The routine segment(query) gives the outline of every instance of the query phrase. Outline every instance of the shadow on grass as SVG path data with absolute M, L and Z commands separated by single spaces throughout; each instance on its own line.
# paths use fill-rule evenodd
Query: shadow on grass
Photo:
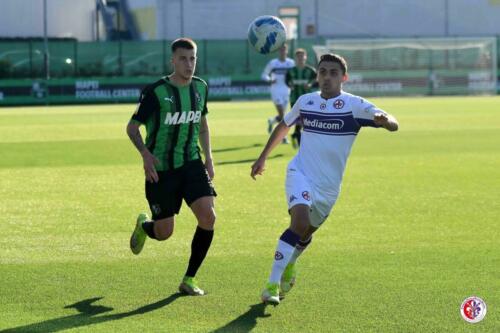
M 159 309 L 168 305 L 183 295 L 179 293 L 175 293 L 165 299 L 143 306 L 131 311 L 121 313 L 98 316 L 97 315 L 114 310 L 114 308 L 91 304 L 103 298 L 99 297 L 83 300 L 74 304 L 66 306 L 65 308 L 74 308 L 79 312 L 78 314 L 52 319 L 45 321 L 12 328 L 1 331 L 3 333 L 8 333 L 33 332 L 42 333 L 57 332 L 69 329 L 97 324 L 110 321 L 122 319 L 128 317 L 147 313 Z
M 257 318 L 265 318 L 271 316 L 270 314 L 265 314 L 265 309 L 266 305 L 262 303 L 251 305 L 249 310 L 230 322 L 224 326 L 217 329 L 210 333 L 221 333 L 250 332 L 256 326 L 257 322 Z
M 215 164 L 217 165 L 221 165 L 238 164 L 247 163 L 251 163 L 255 162 L 257 158 L 253 158 L 251 159 L 239 160 L 233 161 L 229 161 L 219 162 Z M 273 156 L 267 158 L 267 160 L 283 157 L 285 155 L 281 154 L 277 154 Z
M 220 153 L 225 152 L 242 150 L 247 149 L 259 147 L 263 146 L 263 144 L 257 143 L 258 144 L 254 144 L 246 146 L 235 147 L 220 149 L 214 149 L 213 148 L 212 153 Z

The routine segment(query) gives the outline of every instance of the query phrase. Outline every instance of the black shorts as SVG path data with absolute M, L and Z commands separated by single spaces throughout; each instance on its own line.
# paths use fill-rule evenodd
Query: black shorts
M 206 196 L 215 196 L 217 195 L 204 165 L 200 159 L 192 161 L 188 162 L 181 167 L 176 169 L 165 171 L 158 171 L 159 180 L 157 183 L 145 182 L 146 197 L 148 201 L 152 214 L 153 220 L 167 218 L 179 213 L 182 203 L 183 198 L 189 206 L 197 199 Z

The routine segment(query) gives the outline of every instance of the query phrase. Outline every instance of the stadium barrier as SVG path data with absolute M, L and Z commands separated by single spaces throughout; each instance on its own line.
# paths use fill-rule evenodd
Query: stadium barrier
M 43 49 L 43 40 L 0 40 L 0 105 L 88 103 L 136 102 L 143 87 L 157 80 L 171 71 L 169 63 L 171 41 L 154 41 L 78 42 L 74 39 L 49 40 L 49 80 L 45 79 Z M 210 100 L 265 98 L 269 96 L 269 85 L 260 79 L 261 73 L 268 61 L 277 55 L 260 55 L 250 48 L 246 40 L 202 40 L 198 42 L 198 62 L 196 74 L 206 80 L 209 85 Z M 291 41 L 291 52 L 299 44 L 310 51 L 313 66 L 315 59 L 312 47 L 317 40 Z
M 137 102 L 141 91 L 146 85 L 155 82 L 160 77 L 120 77 L 118 78 L 74 78 L 45 80 L 37 79 L 0 80 L 0 106 L 5 105 L 70 104 L 101 103 L 124 103 Z M 217 100 L 266 98 L 270 95 L 268 83 L 247 76 L 210 76 L 204 78 L 209 85 L 209 100 Z
M 169 61 L 171 55 L 169 47 L 171 41 L 151 41 L 79 42 L 71 39 L 49 40 L 49 80 L 45 79 L 43 49 L 43 40 L 0 40 L 0 105 L 119 102 L 137 102 L 140 90 L 147 84 L 170 72 Z M 309 51 L 309 64 L 316 65 L 315 47 L 342 47 L 339 53 L 344 53 L 350 65 L 350 79 L 344 89 L 367 96 L 380 95 L 415 95 L 483 93 L 485 87 L 490 90 L 493 73 L 482 68 L 470 72 L 470 62 L 487 58 L 484 53 L 472 51 L 465 52 L 454 45 L 448 50 L 423 51 L 418 49 L 379 47 L 376 39 L 364 44 L 365 51 L 361 47 L 363 40 L 350 41 L 343 39 L 330 41 L 309 39 L 291 41 L 290 57 L 298 46 Z M 197 75 L 206 80 L 210 87 L 210 100 L 261 98 L 269 97 L 269 87 L 259 79 L 265 64 L 276 54 L 264 56 L 256 53 L 245 40 L 199 40 Z M 422 39 L 411 39 L 412 45 L 422 45 Z M 495 48 L 490 58 L 494 55 L 499 54 Z

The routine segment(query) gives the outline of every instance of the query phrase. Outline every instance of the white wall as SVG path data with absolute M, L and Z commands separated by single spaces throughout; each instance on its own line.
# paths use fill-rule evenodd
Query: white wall
M 159 31 L 158 32 L 159 39 L 173 39 L 179 37 L 181 34 L 181 24 L 182 20 L 180 19 L 181 5 L 181 0 L 171 0 L 167 1 L 159 0 L 157 2 L 157 19 Z
M 459 35 L 463 36 L 500 35 L 500 0 L 495 0 L 128 0 L 132 8 L 139 8 L 153 5 L 157 6 L 157 38 L 174 39 L 182 34 L 197 39 L 245 39 L 248 25 L 255 17 L 266 14 L 277 15 L 280 7 L 287 6 L 300 6 L 300 36 L 306 37 L 306 25 L 315 25 L 319 35 L 329 37 L 348 37 L 352 36 L 375 37 L 432 36 L 443 36 L 447 33 L 451 36 Z M 94 13 L 96 0 L 47 0 L 49 13 L 48 31 L 50 37 L 75 37 L 82 41 L 95 39 Z M 43 36 L 43 0 L 0 0 L 0 37 Z M 185 15 L 181 20 L 181 7 Z M 105 35 L 102 27 L 101 36 Z
M 95 32 L 94 14 L 95 8 L 95 0 L 47 0 L 48 18 L 48 33 L 49 37 L 74 37 L 80 40 L 93 40 Z M 42 37 L 44 32 L 43 25 L 43 0 L 0 0 L 0 37 Z
M 330 37 L 347 37 L 352 36 L 375 37 L 395 37 L 460 35 L 464 36 L 495 35 L 500 34 L 500 5 L 498 0 L 295 0 L 184 0 L 184 35 L 197 39 L 210 38 L 237 39 L 244 38 L 249 22 L 257 16 L 266 14 L 277 15 L 280 7 L 287 6 L 300 6 L 301 37 L 306 37 L 306 26 L 310 24 L 315 25 L 319 35 Z M 164 38 L 171 39 L 179 36 L 181 23 L 180 12 L 180 0 L 168 0 L 168 4 L 161 9 L 159 5 L 158 20 L 168 21 L 168 27 L 158 34 Z M 158 4 L 162 3 L 162 0 L 157 0 Z
M 320 35 L 336 37 L 361 35 L 367 37 L 412 36 L 435 36 L 444 34 L 444 1 L 440 0 L 362 0 L 352 1 L 333 0 L 329 1 L 320 1 L 318 22 Z
M 246 38 L 248 26 L 255 17 L 262 15 L 277 15 L 280 6 L 300 6 L 302 16 L 312 23 L 314 22 L 314 11 L 313 0 L 278 0 L 274 1 L 262 0 L 184 0 L 183 8 L 184 16 L 183 25 L 180 17 L 181 11 L 180 0 L 169 0 L 165 6 L 163 0 L 157 0 L 158 16 L 159 25 L 161 25 L 159 35 L 166 39 L 172 39 L 180 36 L 181 32 L 181 26 L 183 26 L 184 35 L 198 39 L 241 39 Z M 162 25 L 162 21 L 167 22 Z
M 450 35 L 456 35 L 470 36 L 473 35 L 500 35 L 500 1 L 496 0 L 450 0 L 450 4 L 453 3 L 450 7 Z

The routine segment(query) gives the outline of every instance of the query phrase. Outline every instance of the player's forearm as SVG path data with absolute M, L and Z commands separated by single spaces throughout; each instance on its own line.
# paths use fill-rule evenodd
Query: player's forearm
M 376 125 L 384 128 L 390 131 L 397 131 L 399 126 L 397 120 L 391 115 L 384 112 L 377 112 L 374 116 L 373 120 L 375 124 Z
M 276 127 L 272 133 L 266 145 L 261 154 L 261 157 L 266 158 L 267 158 L 273 149 L 279 144 L 280 144 L 287 134 L 289 130 L 289 128 L 282 120 Z
M 126 131 L 131 141 L 136 148 L 141 154 L 147 149 L 145 145 L 141 134 L 139 130 L 139 126 L 134 123 L 130 122 L 127 126 L 127 130 Z
M 272 80 L 270 76 L 264 75 L 262 75 L 261 79 L 266 82 L 268 83 L 272 81 L 270 80 Z
M 261 79 L 266 82 L 270 82 L 271 80 L 272 79 L 270 74 L 271 74 L 269 70 L 265 69 L 261 76 Z

